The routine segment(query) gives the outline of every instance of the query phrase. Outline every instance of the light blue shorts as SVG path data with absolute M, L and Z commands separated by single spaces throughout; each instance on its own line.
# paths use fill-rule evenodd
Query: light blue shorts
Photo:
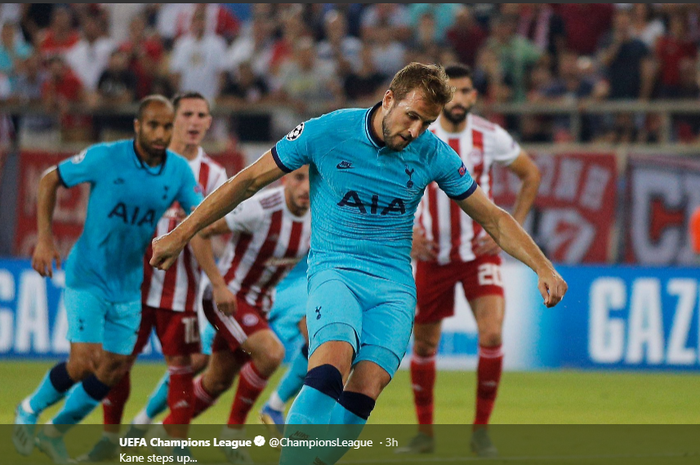
M 285 347 L 286 353 L 285 361 L 289 361 L 298 351 L 299 347 L 305 343 L 303 336 L 300 331 L 299 327 L 299 323 L 306 314 L 307 288 L 307 282 L 305 274 L 288 282 L 289 277 L 278 286 L 273 306 L 269 314 L 269 326 L 278 337 Z M 283 282 L 287 285 L 282 286 Z
M 365 360 L 374 362 L 385 370 L 392 378 L 406 351 L 412 330 L 416 303 L 415 290 L 380 277 L 353 270 L 323 270 L 309 277 L 307 309 L 307 324 L 310 340 L 309 356 L 323 343 L 331 341 L 345 341 L 352 345 L 356 355 L 353 364 Z
M 64 303 L 66 311 L 68 324 L 67 339 L 73 343 L 101 343 L 104 351 L 124 355 L 131 355 L 136 342 L 141 319 L 141 300 L 118 303 L 109 302 L 87 290 L 66 287 L 64 291 Z
M 201 349 L 201 353 L 205 355 L 211 356 L 212 352 L 213 341 L 216 334 L 216 330 L 212 324 L 206 319 L 200 320 L 201 329 L 200 331 Z

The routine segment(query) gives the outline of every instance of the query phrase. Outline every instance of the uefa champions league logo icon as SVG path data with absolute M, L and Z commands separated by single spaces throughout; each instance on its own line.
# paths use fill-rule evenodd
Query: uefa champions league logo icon
M 286 135 L 287 140 L 292 141 L 296 140 L 299 136 L 300 137 L 304 129 L 304 123 L 302 122 Z
M 415 169 L 409 169 L 406 165 L 405 172 L 409 177 L 409 180 L 408 180 L 406 185 L 409 189 L 413 187 L 414 185 L 414 183 L 411 178 L 415 171 Z

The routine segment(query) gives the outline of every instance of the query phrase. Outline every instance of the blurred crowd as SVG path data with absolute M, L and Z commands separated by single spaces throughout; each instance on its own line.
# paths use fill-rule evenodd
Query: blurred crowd
M 459 61 L 474 67 L 474 84 L 484 105 L 496 102 L 579 102 L 583 105 L 605 100 L 699 99 L 700 4 L 512 4 L 179 4 L 4 4 L 0 5 L 0 101 L 24 105 L 38 104 L 59 117 L 61 129 L 76 138 L 96 138 L 106 130 L 129 131 L 131 118 L 70 113 L 75 104 L 95 108 L 133 102 L 152 92 L 171 96 L 179 90 L 197 90 L 213 102 L 233 104 L 240 108 L 253 108 L 262 103 L 285 105 L 301 114 L 317 114 L 348 105 L 367 106 L 379 100 L 391 76 L 410 61 L 445 63 Z M 580 142 L 658 142 L 661 124 L 658 114 L 624 113 L 583 117 Z M 569 116 L 495 117 L 523 142 L 561 142 L 575 139 Z M 229 120 L 227 128 L 250 140 L 270 140 L 277 136 L 268 113 Z M 698 142 L 700 114 L 673 117 L 672 138 L 675 142 Z M 22 129 L 39 132 L 56 124 L 55 119 L 34 113 L 21 119 Z

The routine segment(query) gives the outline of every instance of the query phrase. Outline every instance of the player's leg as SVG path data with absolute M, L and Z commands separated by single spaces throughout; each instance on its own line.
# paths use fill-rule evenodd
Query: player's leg
M 308 345 L 304 344 L 296 353 L 277 388 L 271 395 L 261 411 L 260 417 L 262 422 L 269 425 L 275 425 L 276 429 L 281 433 L 283 429 L 284 421 L 284 410 L 287 402 L 297 395 L 302 388 L 307 371 L 308 363 Z
M 168 405 L 167 400 L 170 378 L 167 369 L 149 396 L 146 404 L 137 414 L 132 421 L 127 437 L 142 437 L 148 426 L 152 423 L 155 418 L 166 410 Z M 206 325 L 201 331 L 202 352 L 198 353 L 192 354 L 192 371 L 195 376 L 202 372 L 207 366 L 211 352 L 211 347 L 215 334 L 215 330 L 212 325 L 206 321 Z
M 88 292 L 65 288 L 63 296 L 67 315 L 68 327 L 67 339 L 71 342 L 69 359 L 53 367 L 44 377 L 35 391 L 21 402 L 16 409 L 15 426 L 13 430 L 13 443 L 20 454 L 29 455 L 35 446 L 34 435 L 36 421 L 43 410 L 61 400 L 73 386 L 93 373 L 99 361 L 100 349 L 104 334 L 104 320 L 108 308 L 105 302 Z M 67 458 L 64 447 L 56 453 Z M 61 449 L 62 442 L 54 446 Z
M 297 341 L 303 338 L 303 345 L 299 350 L 295 350 L 288 368 L 276 389 L 260 411 L 260 421 L 270 426 L 273 433 L 282 433 L 284 426 L 284 411 L 286 403 L 298 394 L 302 387 L 307 370 L 308 362 L 308 335 L 305 318 L 307 294 L 307 284 L 306 279 L 297 279 L 289 285 L 278 290 L 273 307 L 269 315 L 269 325 L 283 342 L 287 351 L 291 347 L 298 347 Z
M 317 273 L 310 277 L 306 313 L 310 346 L 309 355 L 308 371 L 302 388 L 291 407 L 287 419 L 287 424 L 301 425 L 312 424 L 328 424 L 331 418 L 330 414 L 341 394 L 355 355 L 359 349 L 359 334 L 362 329 L 362 308 L 355 295 L 339 272 L 331 270 Z M 289 428 L 285 428 L 285 437 L 293 433 Z
M 497 450 L 489 438 L 486 427 L 489 422 L 499 387 L 503 364 L 502 341 L 502 332 L 505 310 L 504 294 L 500 274 L 500 258 L 496 256 L 480 257 L 470 264 L 471 270 L 464 282 L 465 293 L 476 320 L 479 338 L 477 377 L 476 408 L 471 446 L 474 452 L 481 456 L 497 456 Z
M 418 433 L 408 444 L 397 449 L 396 453 L 430 453 L 434 451 L 435 443 L 433 428 L 434 415 L 434 390 L 437 372 L 436 367 L 436 359 L 441 333 L 441 321 L 454 314 L 454 290 L 459 278 L 460 268 L 450 265 L 440 265 L 428 262 L 418 262 L 416 268 L 416 281 L 417 303 L 414 330 L 414 342 L 410 365 L 411 382 L 415 407 L 419 426 Z
M 244 425 L 251 408 L 267 385 L 269 379 L 283 361 L 285 352 L 282 344 L 271 329 L 261 329 L 250 334 L 247 340 L 241 346 L 244 350 L 250 353 L 251 361 L 241 369 L 238 386 L 235 394 L 227 424 L 229 428 L 240 429 Z
M 164 427 L 169 436 L 176 438 L 183 438 L 187 436 L 188 426 L 191 420 L 194 406 L 192 355 L 201 351 L 199 324 L 197 314 L 189 312 L 176 312 L 164 309 L 154 309 L 156 316 L 156 331 L 162 347 L 169 375 L 167 402 L 170 412 L 163 421 Z
M 392 379 L 404 355 L 409 342 L 416 303 L 416 299 L 410 290 L 386 281 L 366 282 L 366 279 L 358 279 L 360 285 L 353 288 L 357 293 L 360 288 L 360 299 L 365 303 L 373 306 L 363 312 L 361 347 L 355 361 L 353 370 L 333 412 L 331 423 L 343 425 L 332 427 L 330 436 L 353 440 L 359 436 L 371 413 L 380 394 Z M 320 455 L 322 462 L 328 464 L 336 463 L 349 448 L 329 448 Z
M 141 305 L 139 301 L 114 304 L 107 304 L 108 308 L 104 322 L 104 340 L 97 368 L 94 373 L 83 379 L 81 383 L 71 390 L 62 408 L 54 418 L 42 430 L 37 437 L 37 445 L 50 455 L 54 452 L 59 443 L 63 444 L 62 437 L 72 426 L 81 421 L 105 398 L 109 391 L 124 375 L 128 369 L 130 357 L 137 339 L 137 331 L 139 327 L 141 314 Z
M 326 429 L 316 425 L 329 425 L 351 368 L 353 359 L 359 348 L 359 335 L 362 330 L 362 308 L 358 299 L 345 278 L 337 270 L 327 270 L 312 275 L 309 280 L 309 291 L 306 310 L 309 339 L 309 356 L 308 371 L 302 388 L 291 406 L 287 416 L 284 436 L 289 438 L 296 437 L 317 437 Z M 319 456 L 315 451 L 285 448 L 281 451 L 280 464 L 312 463 Z

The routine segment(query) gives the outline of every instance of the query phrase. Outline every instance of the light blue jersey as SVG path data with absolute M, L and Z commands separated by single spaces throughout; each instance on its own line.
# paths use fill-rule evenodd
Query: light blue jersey
M 457 200 L 464 199 L 473 193 L 477 186 L 455 151 L 428 130 L 398 153 L 386 147 L 373 133 L 371 126 L 371 113 L 379 108 L 379 104 L 370 109 L 350 109 L 336 111 L 302 123 L 293 130 L 272 149 L 273 156 L 280 169 L 288 173 L 306 164 L 310 164 L 310 194 L 313 230 L 308 261 L 310 277 L 320 271 L 331 269 L 346 269 L 360 271 L 410 287 L 415 294 L 410 257 L 414 214 L 426 187 L 434 180 L 449 197 Z
M 191 169 L 184 158 L 168 150 L 163 163 L 155 167 L 148 167 L 136 154 L 133 139 L 94 145 L 77 155 L 60 163 L 57 168 L 63 186 L 70 187 L 89 181 L 91 188 L 83 232 L 69 254 L 66 263 L 66 287 L 87 290 L 109 302 L 126 302 L 140 299 L 140 288 L 143 278 L 143 257 L 156 229 L 157 222 L 174 201 L 178 201 L 187 213 L 203 199 Z

